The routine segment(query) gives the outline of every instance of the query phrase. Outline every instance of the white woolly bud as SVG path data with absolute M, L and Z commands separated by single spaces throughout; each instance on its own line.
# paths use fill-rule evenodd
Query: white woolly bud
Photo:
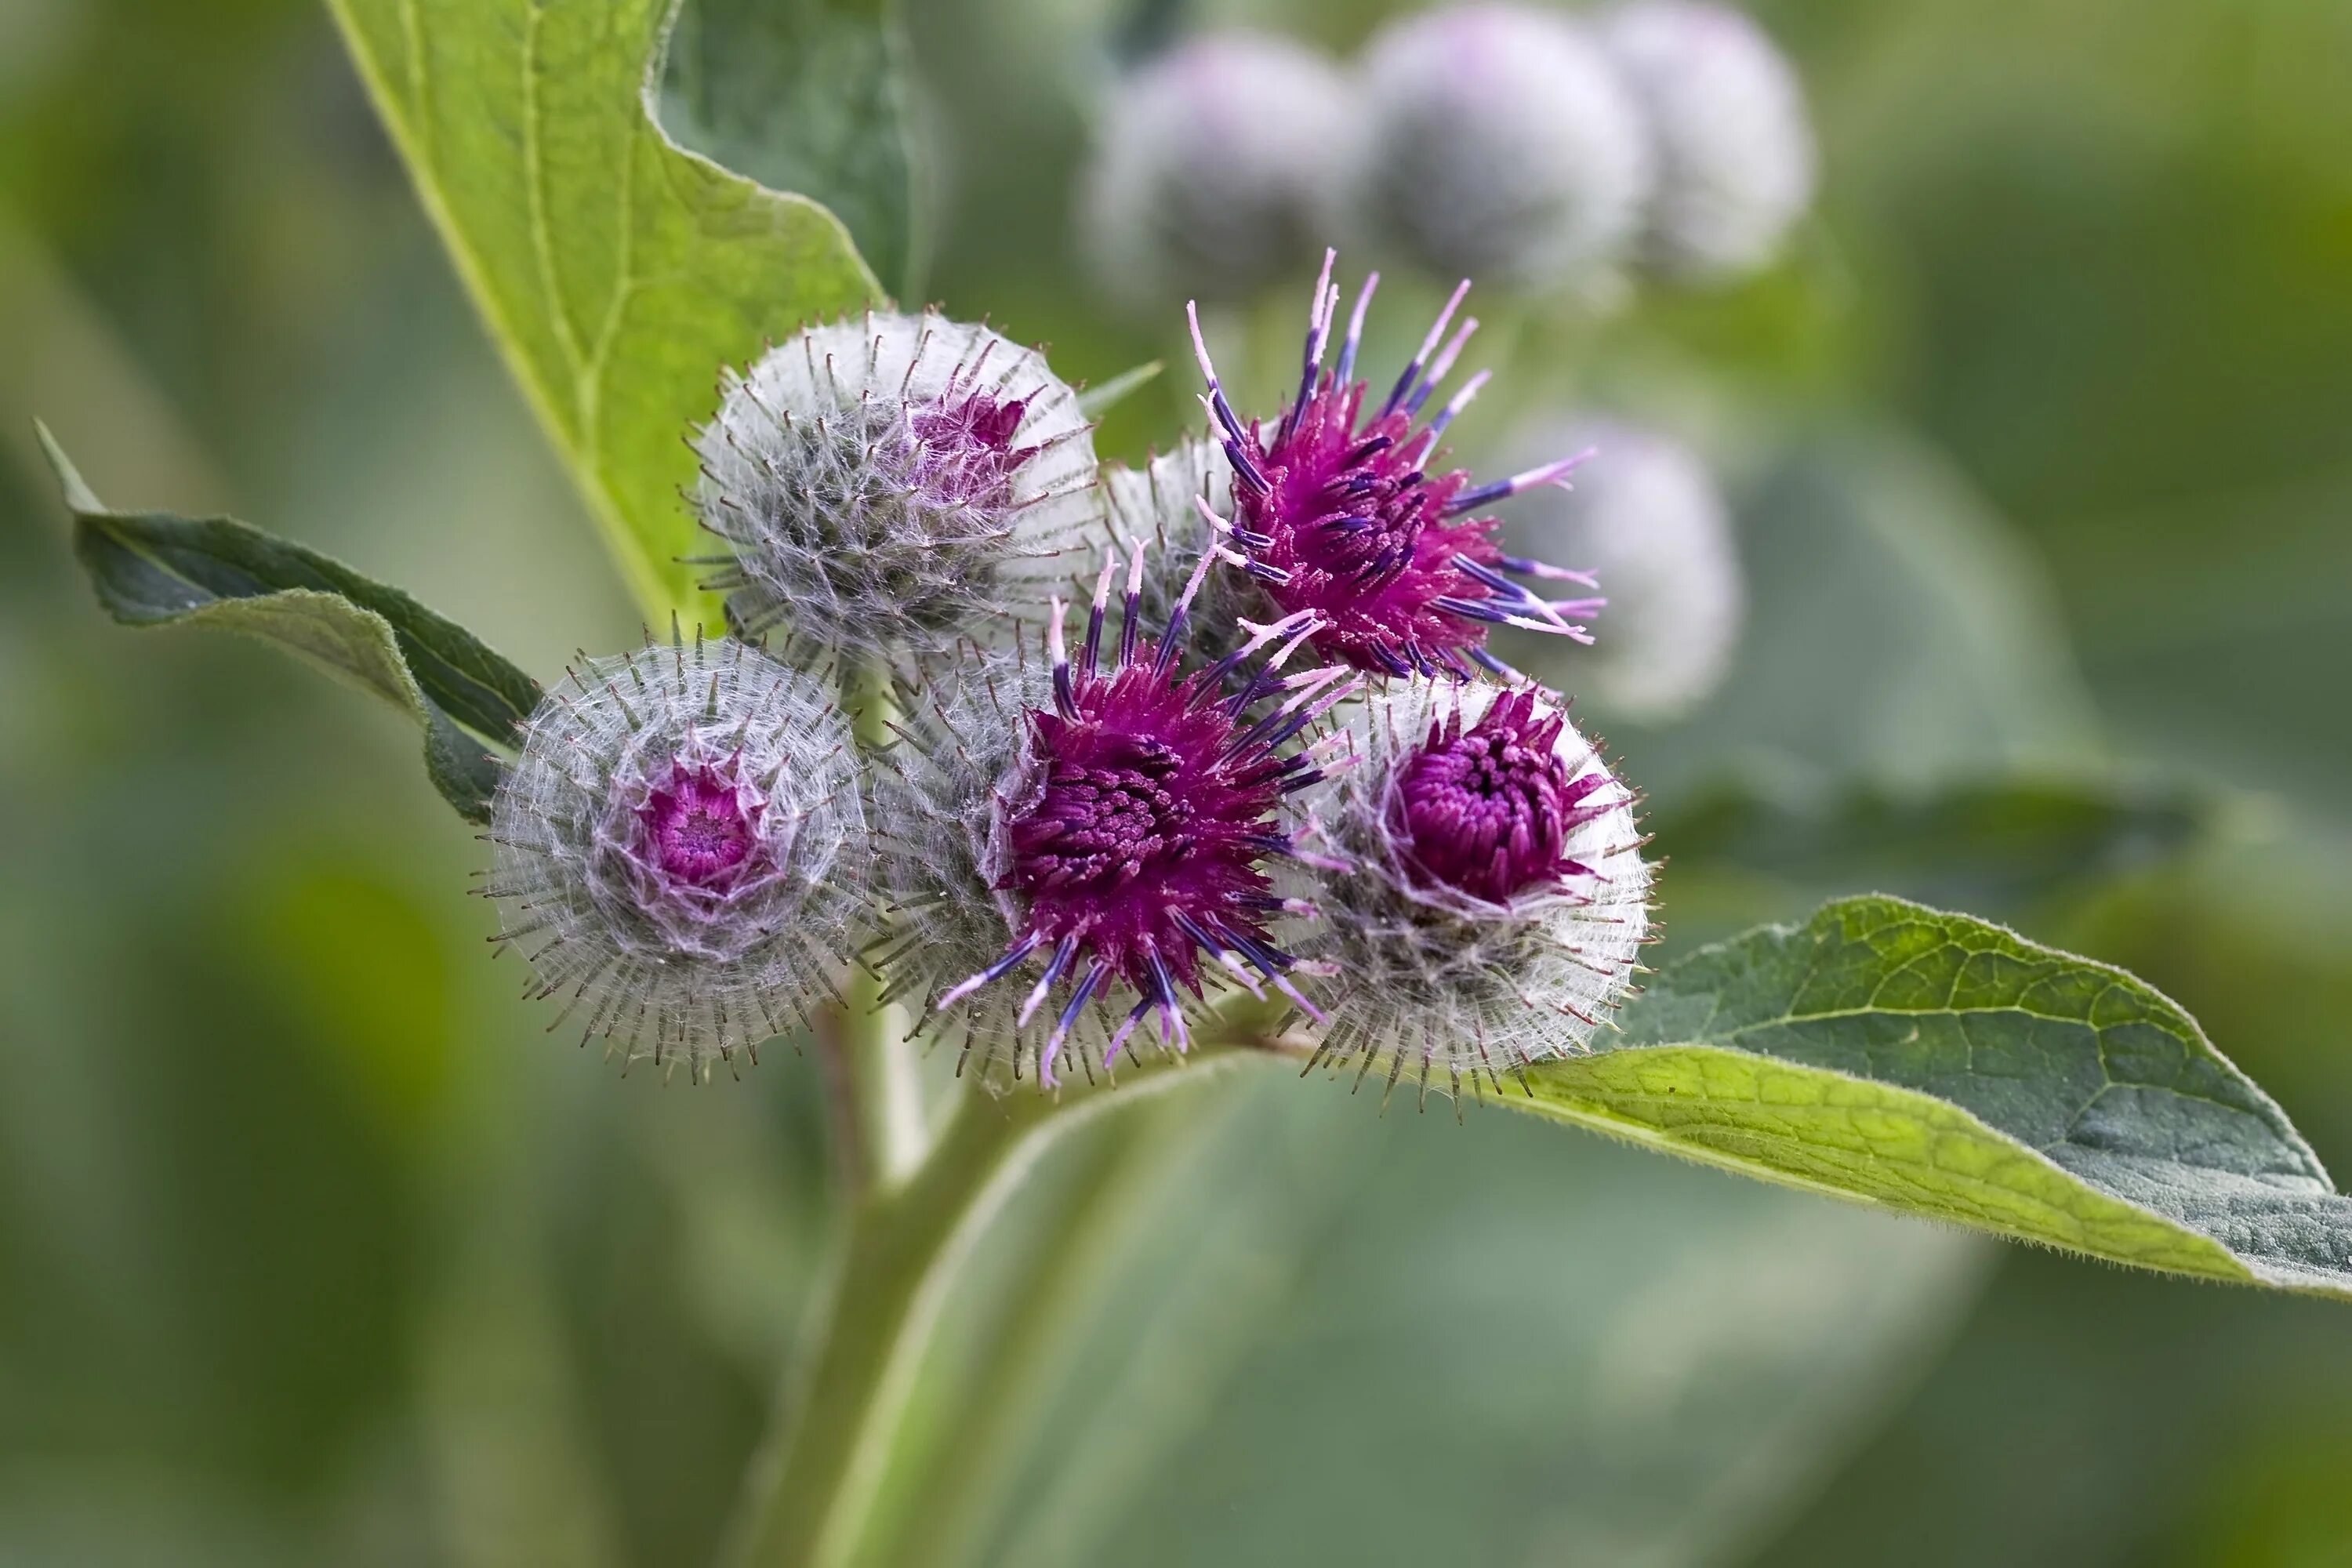
M 1045 589 L 1068 569 L 1056 556 L 1100 514 L 1089 424 L 1041 355 L 988 329 L 929 313 L 917 317 L 877 313 L 802 331 L 768 353 L 744 375 L 728 374 L 718 417 L 695 438 L 702 473 L 696 500 L 702 523 L 734 552 L 710 586 L 728 591 L 730 622 L 747 636 L 782 623 L 796 638 L 862 659 L 940 654 L 959 637 L 1041 605 Z
M 1370 696 L 1349 727 L 1357 762 L 1335 772 L 1308 804 L 1316 826 L 1301 841 L 1313 870 L 1293 873 L 1296 894 L 1316 905 L 1320 918 L 1292 945 L 1336 972 L 1317 1060 L 1454 1092 L 1465 1076 L 1492 1083 L 1529 1063 L 1583 1052 L 1628 988 L 1648 929 L 1649 868 L 1643 860 L 1632 795 L 1555 704 L 1532 689 L 1401 681 Z
M 581 663 L 551 689 L 528 723 L 522 754 L 504 774 L 491 809 L 494 867 L 485 889 L 501 910 L 500 941 L 523 952 L 536 976 L 532 994 L 564 1000 L 552 1029 L 569 1019 L 620 1054 L 708 1074 L 712 1062 L 793 1027 L 812 1002 L 833 992 L 836 970 L 861 920 L 868 847 L 850 730 L 818 682 L 733 639 L 697 639 Z
M 1229 32 L 1192 39 L 1147 64 L 1112 89 L 1102 107 L 1091 157 L 1080 181 L 1076 216 L 1082 246 L 1106 293 L 1138 312 L 1172 306 L 1187 298 L 1221 301 L 1242 300 L 1286 273 L 1307 267 L 1327 243 L 1360 118 L 1344 76 L 1322 56 L 1289 40 L 1249 32 Z
M 1816 152 L 1800 82 L 1786 59 L 1759 28 L 1740 11 L 1698 0 L 1637 0 L 1605 18 L 1600 37 L 1642 107 L 1655 153 L 1656 184 L 1646 218 L 1643 248 L 1647 259 L 1664 272 L 1691 278 L 1724 278 L 1756 270 L 1773 260 L 1791 223 L 1808 208 L 1815 183 Z
M 1576 689 L 1608 712 L 1651 723 L 1676 717 L 1710 695 L 1727 673 L 1745 620 L 1746 580 L 1729 512 L 1711 475 L 1695 453 L 1665 436 L 1629 426 L 1553 417 L 1527 426 L 1514 446 L 1522 456 L 1591 449 L 1595 455 L 1577 469 L 1573 488 L 1534 492 L 1517 502 L 1503 529 L 1512 550 L 1569 563 L 1594 574 L 1608 602 L 1596 623 L 1597 641 L 1572 661 Z
M 1377 237 L 1441 279 L 1475 275 L 1520 288 L 1546 288 L 1572 280 L 1591 265 L 1611 259 L 1633 235 L 1651 184 L 1650 149 L 1638 110 L 1599 48 L 1575 23 L 1556 14 L 1503 5 L 1478 5 L 1401 18 L 1371 42 L 1363 68 L 1363 94 L 1374 128 L 1359 181 L 1360 203 Z
M 1262 623 L 1279 619 L 1281 612 L 1255 590 L 1244 572 L 1223 558 L 1213 563 L 1205 574 L 1195 575 L 1202 553 L 1214 545 L 1219 534 L 1208 513 L 1231 523 L 1234 513 L 1231 469 L 1224 457 L 1208 441 L 1187 434 L 1169 453 L 1155 455 L 1141 470 L 1111 463 L 1103 471 L 1108 525 L 1108 546 L 1125 554 L 1138 538 L 1152 546 L 1145 554 L 1140 601 L 1142 624 L 1162 629 L 1189 591 L 1182 642 L 1195 664 L 1213 663 L 1242 648 L 1249 636 L 1244 618 Z

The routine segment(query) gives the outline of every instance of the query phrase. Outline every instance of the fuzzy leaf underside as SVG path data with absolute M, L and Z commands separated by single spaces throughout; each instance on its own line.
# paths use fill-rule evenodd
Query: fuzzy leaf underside
M 499 769 L 484 742 L 509 744 L 540 698 L 538 683 L 470 634 L 395 589 L 373 582 L 335 560 L 230 519 L 116 511 L 100 501 L 46 428 L 37 432 L 75 519 L 75 550 L 104 609 L 124 625 L 205 626 L 239 632 L 274 644 L 396 705 L 423 730 L 425 766 L 435 786 L 467 821 L 486 823 Z
M 1760 1178 L 2137 1267 L 2352 1298 L 2352 1207 L 2274 1103 L 2218 1052 L 2186 1012 L 2139 980 L 2113 967 L 2042 947 L 1981 921 L 1873 895 L 1831 902 L 1802 926 L 1766 927 L 1671 963 L 1619 1016 L 1624 1044 L 1595 1056 L 1542 1063 L 1504 1086 L 1503 1103 Z
M 374 102 L 492 335 L 570 467 L 634 592 L 655 622 L 674 609 L 709 619 L 696 584 L 707 570 L 681 563 L 709 549 L 680 498 L 696 475 L 684 435 L 715 412 L 719 373 L 810 322 L 875 304 L 885 295 L 839 218 L 808 196 L 771 190 L 672 142 L 651 110 L 678 0 L 613 0 L 573 5 L 541 0 L 328 0 Z

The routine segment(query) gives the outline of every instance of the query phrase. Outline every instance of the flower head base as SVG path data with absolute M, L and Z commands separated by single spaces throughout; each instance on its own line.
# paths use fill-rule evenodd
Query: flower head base
M 937 994 L 929 1012 L 992 1055 L 1034 1053 L 1041 1082 L 1051 1087 L 1065 1046 L 1097 1015 L 1125 1017 L 1082 1061 L 1112 1064 L 1138 1026 L 1156 1014 L 1160 1044 L 1185 1048 L 1184 997 L 1200 995 L 1211 971 L 1261 994 L 1270 984 L 1312 1013 L 1287 976 L 1296 962 L 1269 941 L 1266 923 L 1287 907 L 1272 890 L 1266 865 L 1292 850 L 1277 817 L 1284 796 L 1318 782 L 1321 749 L 1285 749 L 1355 685 L 1339 669 L 1284 678 L 1274 673 L 1299 640 L 1296 625 L 1265 626 L 1231 658 L 1187 673 L 1177 667 L 1192 595 L 1181 597 L 1160 639 L 1139 637 L 1143 553 L 1139 544 L 1128 574 L 1127 610 L 1114 649 L 1103 647 L 1115 562 L 1106 567 L 1076 658 L 1070 658 L 1058 613 L 1048 622 L 1049 677 L 1015 682 L 1009 705 L 999 689 L 952 696 L 882 795 L 882 810 L 949 829 L 915 839 L 885 875 L 906 927 L 884 967 L 905 967 L 927 989 L 945 975 L 950 953 L 971 952 L 975 929 L 991 934 L 969 973 Z M 1024 994 L 1003 983 L 1034 962 L 1042 967 Z M 994 893 L 993 923 L 962 916 Z M 1033 1017 L 1053 1021 L 1042 1042 L 1024 1041 Z M 1244 671 L 1244 663 L 1269 644 L 1281 644 L 1261 668 Z M 1061 986 L 1058 1012 L 1041 1012 Z
M 1599 455 L 1581 473 L 1575 492 L 1532 499 L 1506 528 L 1505 538 L 1532 548 L 1570 552 L 1610 583 L 1610 635 L 1579 665 L 1579 689 L 1601 713 L 1647 722 L 1673 720 L 1712 694 L 1727 673 L 1745 617 L 1745 576 L 1729 510 L 1711 474 L 1695 453 L 1664 435 L 1627 426 L 1562 421 L 1556 415 L 1528 428 L 1516 448 L 1526 455 L 1590 443 Z
M 1422 1086 L 1458 1090 L 1464 1071 L 1501 1088 L 1500 1076 L 1538 1060 L 1581 1052 L 1628 985 L 1647 929 L 1649 879 L 1628 793 L 1559 709 L 1533 691 L 1417 682 L 1377 693 L 1350 727 L 1360 765 L 1335 774 L 1308 799 L 1314 824 L 1301 840 L 1322 922 L 1296 946 L 1339 975 L 1317 1058 L 1396 1079 L 1412 1067 Z
M 782 623 L 803 641 L 860 659 L 939 654 L 961 636 L 1041 601 L 1041 586 L 1057 576 L 1054 559 L 1097 512 L 1090 431 L 1071 389 L 1053 375 L 1041 356 L 985 328 L 939 318 L 874 314 L 800 332 L 727 384 L 718 417 L 696 437 L 702 475 L 696 500 L 703 525 L 730 547 L 709 586 L 727 592 L 730 623 L 749 637 Z
M 866 837 L 847 728 L 816 683 L 737 641 L 698 641 L 583 663 L 551 690 L 530 723 L 523 753 L 499 784 L 489 835 L 498 855 L 486 891 L 501 904 L 501 941 L 526 952 L 541 998 L 569 993 L 558 1023 L 584 1015 L 583 1038 L 603 1035 L 622 1053 L 698 1072 L 791 1026 L 811 1000 L 826 994 L 858 914 Z
M 1507 625 L 1589 643 L 1593 638 L 1580 620 L 1602 606 L 1600 597 L 1546 600 L 1505 574 L 1595 588 L 1591 575 L 1504 554 L 1494 540 L 1498 522 L 1481 509 L 1524 489 L 1563 484 L 1582 456 L 1549 462 L 1497 481 L 1474 486 L 1464 470 L 1432 472 L 1441 437 L 1488 379 L 1484 372 L 1470 378 L 1424 422 L 1420 419 L 1478 323 L 1472 318 L 1446 335 L 1469 284 L 1461 284 L 1388 395 L 1378 403 L 1354 374 L 1362 325 L 1379 275 L 1367 277 L 1333 367 L 1324 368 L 1339 300 L 1328 252 L 1312 308 L 1299 393 L 1272 426 L 1236 416 L 1219 384 L 1193 312 L 1192 339 L 1211 394 L 1206 402 L 1233 472 L 1234 516 L 1211 519 L 1238 560 L 1283 616 L 1299 617 L 1318 655 L 1370 673 L 1472 678 L 1475 666 L 1507 679 L 1516 675 L 1485 647 L 1489 627 Z

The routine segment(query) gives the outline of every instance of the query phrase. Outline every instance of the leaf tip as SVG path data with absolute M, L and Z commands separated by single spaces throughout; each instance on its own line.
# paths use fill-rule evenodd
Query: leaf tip
M 63 500 L 69 510 L 78 515 L 102 513 L 107 510 L 89 489 L 78 469 L 45 421 L 36 417 L 32 422 L 37 442 L 59 486 Z

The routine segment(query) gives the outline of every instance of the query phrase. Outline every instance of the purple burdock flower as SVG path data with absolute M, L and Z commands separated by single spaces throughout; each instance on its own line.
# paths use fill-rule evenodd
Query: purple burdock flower
M 1632 796 L 1555 701 L 1538 690 L 1416 680 L 1388 683 L 1349 717 L 1353 765 L 1309 794 L 1297 870 L 1281 872 L 1279 887 L 1313 900 L 1320 917 L 1312 929 L 1286 938 L 1305 961 L 1327 964 L 1337 975 L 1317 1059 L 1354 1066 L 1359 1078 L 1384 1066 L 1391 1085 L 1411 1066 L 1423 1089 L 1458 1089 L 1464 1074 L 1493 1083 L 1538 1061 L 1582 1052 L 1627 988 L 1648 931 L 1649 884 Z
M 1578 829 L 1621 806 L 1605 771 L 1572 773 L 1556 750 L 1567 719 L 1559 710 L 1538 710 L 1534 692 L 1522 689 L 1505 694 L 1465 731 L 1458 708 L 1431 721 L 1426 741 L 1400 768 L 1389 813 L 1409 871 L 1430 885 L 1449 887 L 1489 903 L 1503 904 L 1529 890 L 1557 889 L 1572 878 L 1592 878 L 1595 869 L 1566 853 L 1567 841 Z
M 1256 994 L 1270 984 L 1311 1015 L 1319 1016 L 1287 977 L 1297 961 L 1275 946 L 1265 927 L 1275 915 L 1301 909 L 1274 894 L 1265 866 L 1293 848 L 1277 816 L 1284 796 L 1319 781 L 1320 748 L 1283 749 L 1356 686 L 1355 679 L 1334 668 L 1283 678 L 1274 672 L 1304 638 L 1298 618 L 1263 627 L 1234 656 L 1188 673 L 1178 665 L 1192 593 L 1183 595 L 1156 644 L 1139 641 L 1144 551 L 1139 540 L 1129 573 L 1124 621 L 1106 670 L 1103 631 L 1116 561 L 1106 565 L 1076 659 L 1067 657 L 1058 600 L 1048 624 L 1052 703 L 1027 707 L 1010 734 L 1015 754 L 992 789 L 991 889 L 1006 897 L 1011 942 L 982 969 L 940 994 L 933 1011 L 945 1014 L 1040 956 L 1044 964 L 1010 1024 L 1018 1032 L 1065 982 L 1068 991 L 1038 1058 L 1041 1083 L 1053 1085 L 1056 1058 L 1090 1003 L 1119 991 L 1138 996 L 1101 1055 L 1108 1067 L 1138 1025 L 1156 1011 L 1162 1044 L 1186 1045 L 1182 996 L 1202 994 L 1205 958 Z M 1246 663 L 1270 643 L 1280 645 L 1260 668 Z M 1191 582 L 1196 592 L 1209 563 L 1204 558 Z
M 1517 677 L 1485 647 L 1490 626 L 1513 626 L 1590 643 L 1592 636 L 1579 621 L 1601 607 L 1599 597 L 1547 600 L 1513 580 L 1513 575 L 1596 587 L 1591 575 L 1505 554 L 1494 540 L 1498 521 L 1481 510 L 1504 498 L 1539 486 L 1560 484 L 1587 454 L 1562 458 L 1496 481 L 1474 486 L 1465 470 L 1431 471 L 1444 431 L 1486 383 L 1486 372 L 1472 376 L 1423 423 L 1420 419 L 1477 324 L 1472 318 L 1446 335 L 1469 285 L 1458 286 L 1396 384 L 1378 404 L 1354 373 L 1363 322 L 1379 275 L 1366 278 L 1334 366 L 1324 368 L 1339 299 L 1328 251 L 1313 305 L 1298 395 L 1273 425 L 1239 419 L 1222 389 L 1202 337 L 1197 312 L 1188 308 L 1196 353 L 1211 390 L 1206 404 L 1234 478 L 1234 517 L 1211 519 L 1231 552 L 1285 616 L 1303 616 L 1312 647 L 1323 658 L 1378 674 L 1473 676 L 1473 664 L 1509 679 Z

